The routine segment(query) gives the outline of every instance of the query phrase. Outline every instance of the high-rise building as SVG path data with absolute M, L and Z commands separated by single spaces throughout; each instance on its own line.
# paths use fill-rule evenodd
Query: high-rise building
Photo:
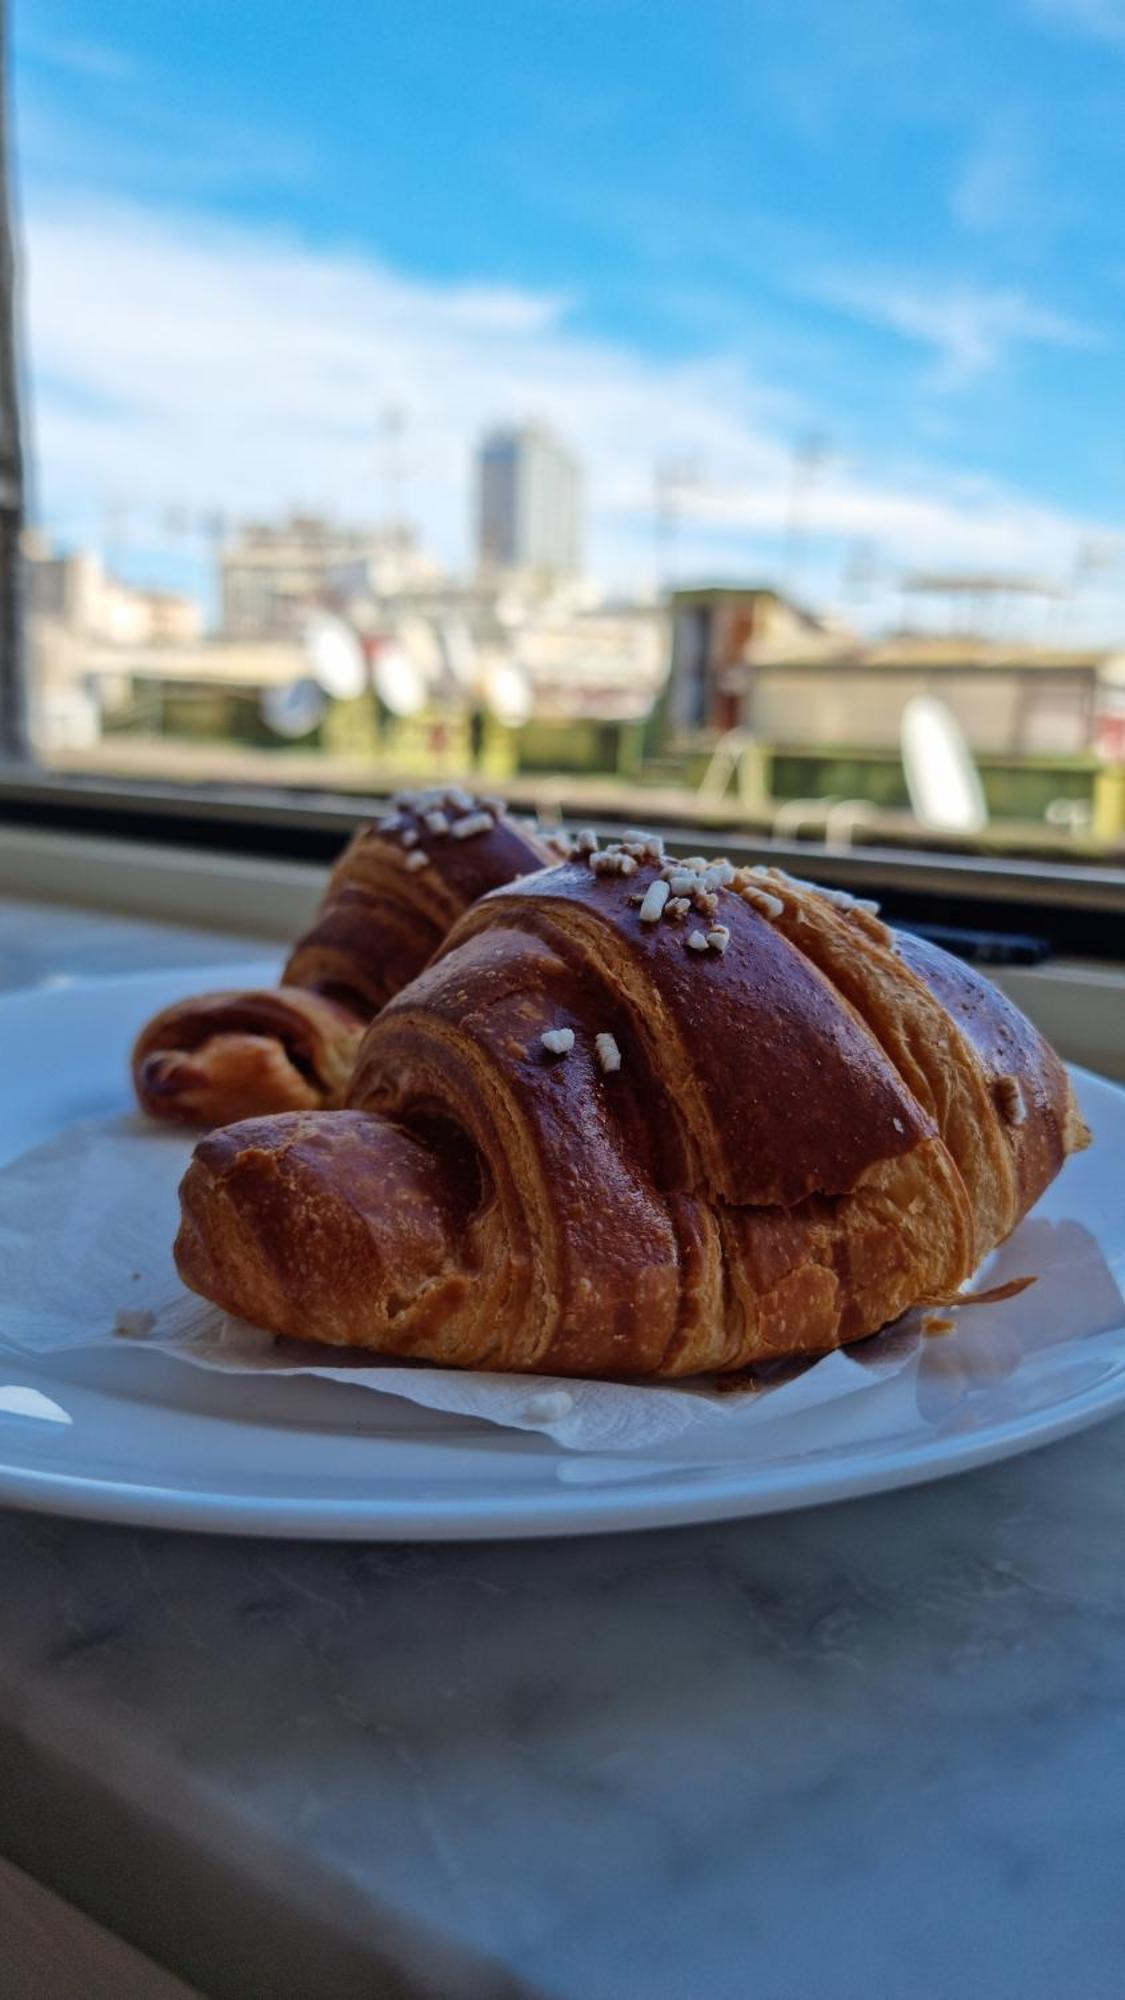
M 549 431 L 533 426 L 492 431 L 482 442 L 478 456 L 478 556 L 482 571 L 529 571 L 553 577 L 576 576 L 581 570 L 581 471 L 575 459 Z

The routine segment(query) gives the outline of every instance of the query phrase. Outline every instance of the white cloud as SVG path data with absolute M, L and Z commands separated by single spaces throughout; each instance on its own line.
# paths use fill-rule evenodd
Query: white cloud
M 1038 186 L 1037 162 L 1029 136 L 1021 120 L 997 114 L 971 146 L 956 177 L 950 201 L 954 220 L 973 233 L 991 233 L 1019 227 L 1033 217 L 1040 230 L 1048 204 Z
M 137 66 L 133 58 L 112 44 L 73 37 L 35 35 L 33 31 L 27 43 L 34 56 L 56 68 L 99 80 L 122 80 L 137 76 Z
M 1013 346 L 1025 344 L 1084 349 L 1100 344 L 1096 332 L 1030 300 L 1020 290 L 979 288 L 961 283 L 932 281 L 925 285 L 911 278 L 868 278 L 828 272 L 806 287 L 810 295 L 865 323 L 892 331 L 938 356 L 930 386 L 943 391 L 963 388 L 999 365 Z
M 395 404 L 408 414 L 404 454 L 412 473 L 412 499 L 428 530 L 449 556 L 463 551 L 468 457 L 477 433 L 498 418 L 543 415 L 571 438 L 590 466 L 592 485 L 606 518 L 645 511 L 654 459 L 700 450 L 719 468 L 742 465 L 775 485 L 784 473 L 785 449 L 752 433 L 753 394 L 739 373 L 725 364 L 659 365 L 568 330 L 564 299 L 511 288 L 426 283 L 365 258 L 309 250 L 280 235 L 239 231 L 119 207 L 82 210 L 67 206 L 38 212 L 28 224 L 30 336 L 37 380 L 38 435 L 45 497 L 56 508 L 113 492 L 153 506 L 175 500 L 260 511 L 297 497 L 363 516 L 378 508 L 375 431 L 380 410 Z
M 690 455 L 706 467 L 707 484 L 693 496 L 681 534 L 685 568 L 757 576 L 774 571 L 791 504 L 791 447 L 762 414 L 770 406 L 740 360 L 659 360 L 575 330 L 567 301 L 528 290 L 425 282 L 362 256 L 311 249 L 284 235 L 235 229 L 136 208 L 61 204 L 39 209 L 30 220 L 29 316 L 40 490 L 48 519 L 87 528 L 110 495 L 151 526 L 171 503 L 259 516 L 298 501 L 358 520 L 380 514 L 378 416 L 393 405 L 407 414 L 403 451 L 411 513 L 446 560 L 463 563 L 468 549 L 470 453 L 481 430 L 499 419 L 543 417 L 573 444 L 587 466 L 593 566 L 610 581 L 625 582 L 652 571 L 654 464 Z M 810 508 L 809 537 L 827 578 L 847 543 L 863 537 L 877 543 L 884 565 L 1066 569 L 1079 536 L 1099 530 L 980 481 L 953 481 L 925 469 L 874 474 L 837 465 L 823 472 Z M 949 320 L 941 342 L 973 363 L 979 343 L 1028 312 L 993 302 L 993 319 Z M 1071 331 L 1044 315 L 1040 337 L 1071 339 Z
M 1101 40 L 1125 43 L 1125 0 L 1030 0 L 1030 9 L 1036 15 Z

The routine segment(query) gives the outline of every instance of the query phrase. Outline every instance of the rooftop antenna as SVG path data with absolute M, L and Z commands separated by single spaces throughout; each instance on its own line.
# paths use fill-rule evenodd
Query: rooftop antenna
M 1053 579 L 1020 573 L 962 572 L 921 572 L 905 574 L 901 580 L 902 595 L 920 595 L 943 605 L 946 624 L 964 637 L 989 635 L 995 644 L 1003 628 L 1005 610 L 1010 610 L 1019 599 L 1057 600 L 1065 594 Z
M 127 552 L 129 517 L 128 503 L 119 496 L 109 495 L 102 504 L 102 554 L 105 567 L 110 574 L 118 577 L 122 575 Z
M 654 469 L 654 510 L 656 585 L 658 593 L 674 586 L 677 563 L 679 529 L 690 493 L 700 485 L 700 466 L 697 458 L 683 455 L 658 461 Z
M 398 539 L 404 534 L 406 520 L 405 499 L 406 482 L 403 447 L 407 421 L 404 409 L 399 405 L 387 405 L 377 419 L 377 433 L 380 447 L 381 475 L 385 508 L 385 527 L 391 537 Z
M 1058 628 L 1061 636 L 1071 634 L 1078 601 L 1087 587 L 1099 579 L 1120 569 L 1125 551 L 1121 542 L 1110 537 L 1084 536 L 1078 541 L 1068 582 L 1060 597 L 1058 616 Z
M 807 550 L 807 541 L 811 520 L 811 502 L 816 483 L 830 457 L 830 441 L 824 433 L 811 433 L 795 445 L 792 459 L 782 565 L 783 586 L 788 595 L 795 596 L 799 591 Z
M 881 570 L 878 545 L 872 539 L 860 538 L 851 545 L 843 571 L 842 580 L 844 594 L 859 606 L 869 602 L 880 579 Z
M 221 510 L 210 510 L 199 516 L 199 531 L 215 557 L 228 535 L 228 521 L 226 516 Z

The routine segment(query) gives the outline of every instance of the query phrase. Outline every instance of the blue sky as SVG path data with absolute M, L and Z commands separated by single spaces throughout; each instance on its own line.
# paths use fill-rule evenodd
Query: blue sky
M 817 438 L 822 454 L 808 497 L 802 588 L 861 616 L 891 616 L 902 569 L 988 567 L 1065 578 L 1084 559 L 1089 579 L 1069 618 L 1076 632 L 1125 633 L 1125 450 L 1120 421 L 1125 385 L 1125 0 L 677 0 L 322 0 L 317 9 L 247 0 L 16 0 L 15 92 L 28 265 L 35 436 L 43 516 L 67 538 L 113 538 L 138 574 L 187 573 L 198 558 L 162 527 L 169 506 L 261 512 L 296 501 L 370 519 L 387 504 L 377 436 L 380 409 L 404 411 L 407 498 L 423 532 L 448 562 L 467 556 L 468 455 L 483 423 L 539 415 L 567 432 L 588 465 L 592 565 L 615 583 L 641 583 L 653 570 L 653 466 L 675 458 L 692 464 L 676 558 L 681 575 L 776 574 L 783 553 L 795 444 Z M 875 581 L 866 604 L 848 599 L 859 549 Z

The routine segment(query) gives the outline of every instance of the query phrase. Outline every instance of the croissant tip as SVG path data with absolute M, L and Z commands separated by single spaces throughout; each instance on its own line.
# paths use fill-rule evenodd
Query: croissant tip
M 140 1062 L 137 1072 L 138 1088 L 143 1097 L 159 1100 L 168 1098 L 177 1093 L 182 1086 L 185 1064 L 183 1055 L 175 1051 L 157 1051 L 148 1055 Z

